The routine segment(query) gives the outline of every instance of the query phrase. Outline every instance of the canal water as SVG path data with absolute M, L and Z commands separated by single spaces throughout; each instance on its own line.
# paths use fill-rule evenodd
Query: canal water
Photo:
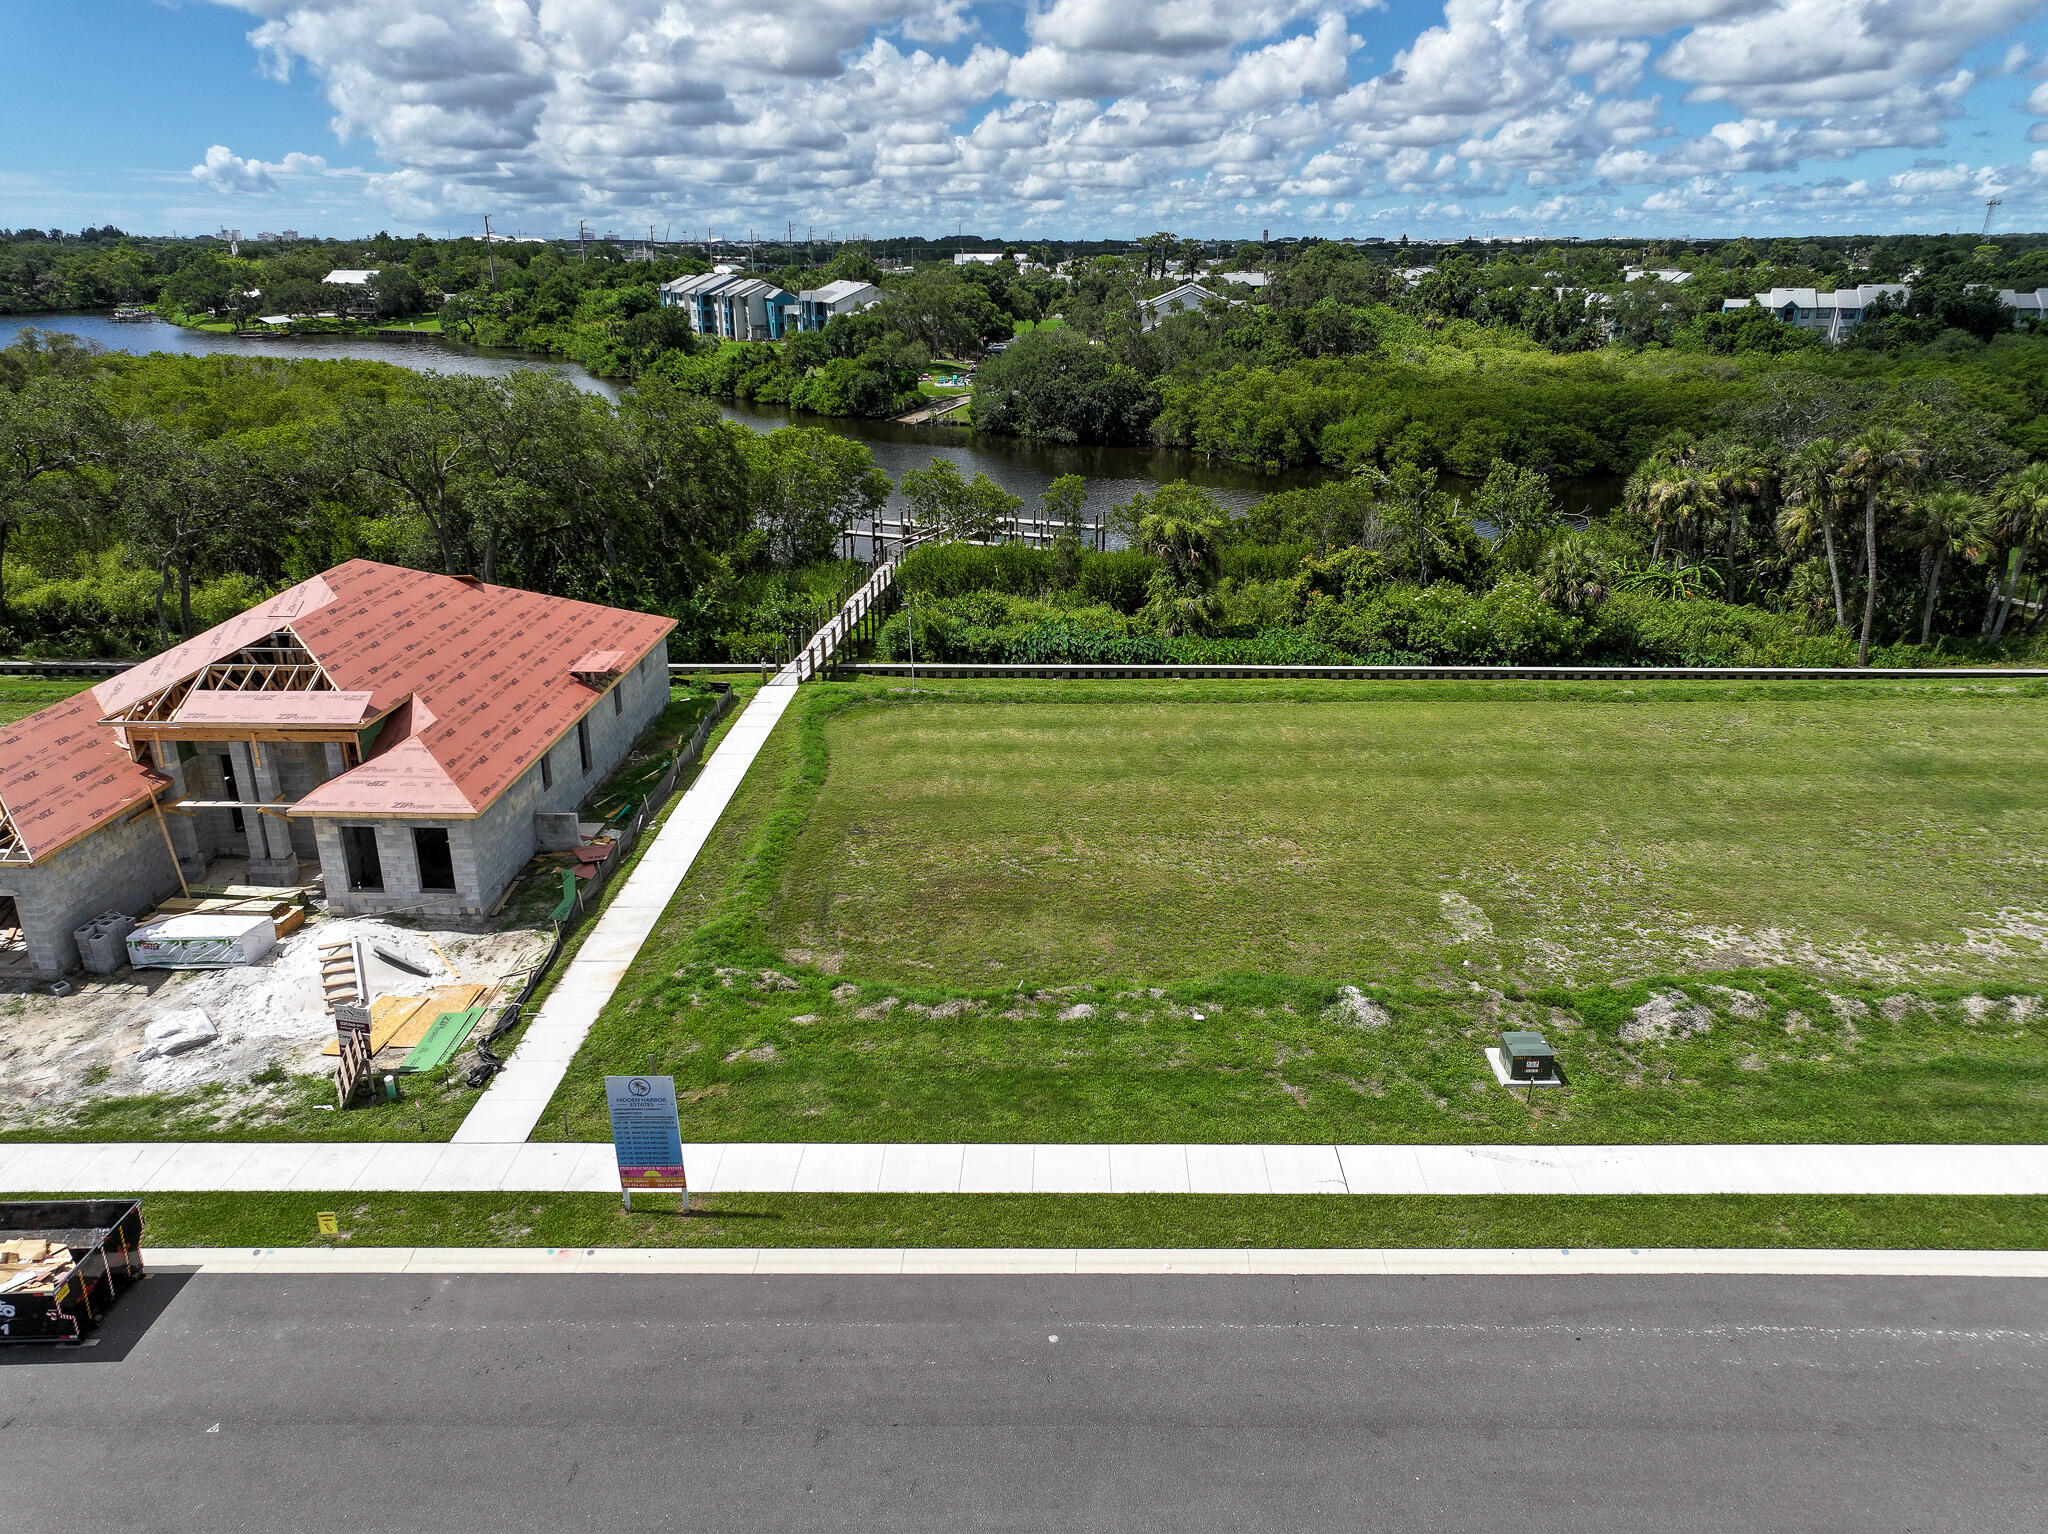
M 778 407 L 722 402 L 721 412 L 762 432 L 793 424 L 816 426 L 865 442 L 891 481 L 940 457 L 954 462 L 964 474 L 985 473 L 1005 489 L 1024 498 L 1028 516 L 1046 485 L 1059 475 L 1080 474 L 1089 482 L 1086 519 L 1094 523 L 1111 507 L 1170 480 L 1187 479 L 1208 488 L 1222 504 L 1238 510 L 1272 491 L 1316 483 L 1327 476 L 1314 470 L 1271 475 L 1233 465 L 1212 463 L 1188 454 L 1147 449 L 1055 445 L 981 434 L 956 426 L 905 426 L 892 421 L 815 416 Z M 0 317 L 0 347 L 10 344 L 21 329 L 31 328 L 75 334 L 108 350 L 382 361 L 420 371 L 496 377 L 522 368 L 551 372 L 592 393 L 616 400 L 619 387 L 571 363 L 523 352 L 486 349 L 440 338 L 399 341 L 362 337 L 246 338 L 189 330 L 161 321 L 122 324 L 101 313 L 67 313 Z

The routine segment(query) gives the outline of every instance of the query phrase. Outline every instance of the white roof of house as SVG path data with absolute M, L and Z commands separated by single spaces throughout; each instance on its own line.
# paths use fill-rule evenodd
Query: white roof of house
M 1647 278 L 1674 284 L 1679 284 L 1689 280 L 1694 273 L 1681 269 L 1647 269 L 1636 267 L 1628 267 L 1623 270 L 1624 281 L 1631 282 Z
M 1189 301 L 1198 301 L 1218 297 L 1197 283 L 1183 283 L 1161 294 L 1140 301 L 1140 307 L 1147 308 L 1164 306 L 1171 303 L 1184 308 Z
M 802 300 L 833 305 L 870 294 L 880 297 L 880 290 L 865 281 L 840 279 L 813 290 L 806 290 L 798 295 Z
M 1229 271 L 1218 274 L 1219 281 L 1235 283 L 1256 288 L 1268 285 L 1271 279 L 1268 274 L 1260 271 Z
M 973 252 L 971 253 L 956 253 L 953 258 L 953 265 L 977 264 L 994 264 L 1004 259 L 1002 252 Z
M 1910 292 L 1909 286 L 1902 284 L 1863 284 L 1853 288 L 1840 289 L 1832 292 L 1810 288 L 1775 288 L 1755 296 L 1755 303 L 1767 308 L 1780 309 L 1788 305 L 1808 309 L 1833 308 L 1863 308 L 1879 295 L 1905 296 Z
M 323 280 L 326 284 L 345 285 L 366 285 L 382 269 L 336 269 L 329 272 Z
M 2029 292 L 2013 290 L 1999 290 L 1997 296 L 2001 303 L 2011 308 L 2039 313 L 2048 312 L 2048 288 L 2038 288 Z

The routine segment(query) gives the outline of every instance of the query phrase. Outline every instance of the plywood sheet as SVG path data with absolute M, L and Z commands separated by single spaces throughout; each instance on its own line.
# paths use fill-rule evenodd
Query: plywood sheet
M 467 1010 L 477 1004 L 489 989 L 481 985 L 459 984 L 439 988 L 413 1012 L 387 1042 L 389 1048 L 410 1048 L 419 1044 L 440 1014 Z

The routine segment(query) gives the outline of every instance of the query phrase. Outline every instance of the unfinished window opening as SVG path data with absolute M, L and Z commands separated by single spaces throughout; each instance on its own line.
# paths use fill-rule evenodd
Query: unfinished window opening
M 352 891 L 381 892 L 384 886 L 375 828 L 368 826 L 344 826 L 340 828 L 349 887 Z
M 226 797 L 231 800 L 239 800 L 243 797 L 238 784 L 232 755 L 224 752 L 219 757 Z M 246 826 L 243 809 L 236 807 L 229 811 L 233 831 L 237 834 L 246 834 Z
M 426 891 L 454 891 L 456 887 L 449 833 L 445 827 L 415 828 L 413 833 L 421 888 Z
M 587 775 L 592 769 L 593 762 L 587 717 L 578 721 L 577 728 L 577 739 L 582 771 Z
M 613 687 L 611 694 L 615 717 L 623 714 L 623 692 L 622 685 Z
M 551 753 L 544 753 L 540 761 L 540 773 L 543 790 L 551 789 L 554 781 Z

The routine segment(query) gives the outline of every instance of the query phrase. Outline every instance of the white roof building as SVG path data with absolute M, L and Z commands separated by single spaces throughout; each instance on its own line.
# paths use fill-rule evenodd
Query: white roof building
M 2015 323 L 2028 319 L 2037 319 L 2048 317 L 2048 288 L 2038 288 L 2030 292 L 2011 290 L 1999 290 L 1998 297 L 2001 303 L 2015 311 Z
M 1881 295 L 1901 299 L 1910 295 L 1910 286 L 1903 284 L 1864 284 L 1851 288 L 1828 291 L 1805 288 L 1774 288 L 1751 299 L 1732 298 L 1723 301 L 1723 313 L 1755 306 L 1771 311 L 1781 320 L 1802 329 L 1823 331 L 1830 340 L 1838 340 L 1862 321 L 1868 305 Z
M 1219 300 L 1219 296 L 1198 284 L 1184 283 L 1163 293 L 1139 302 L 1142 329 L 1148 331 L 1154 328 L 1166 318 L 1179 312 L 1200 310 L 1207 301 Z M 1240 300 L 1223 300 L 1235 304 Z
M 1631 282 L 1647 279 L 1661 281 L 1675 285 L 1684 283 L 1692 277 L 1693 273 L 1682 269 L 1648 269 L 1637 267 L 1626 267 L 1623 272 L 1624 281 Z
M 997 264 L 1005 258 L 1001 252 L 964 252 L 953 254 L 953 265 L 960 266 L 979 264 Z
M 812 290 L 804 290 L 797 295 L 799 328 L 806 331 L 820 329 L 835 315 L 857 312 L 880 302 L 883 295 L 880 289 L 865 281 L 841 279 Z
M 1272 279 L 1267 273 L 1259 271 L 1230 271 L 1217 274 L 1218 280 L 1227 283 L 1234 283 L 1253 288 L 1262 288 L 1268 285 Z
M 334 285 L 366 286 L 378 273 L 382 269 L 336 269 L 329 272 L 322 281 L 327 284 Z

